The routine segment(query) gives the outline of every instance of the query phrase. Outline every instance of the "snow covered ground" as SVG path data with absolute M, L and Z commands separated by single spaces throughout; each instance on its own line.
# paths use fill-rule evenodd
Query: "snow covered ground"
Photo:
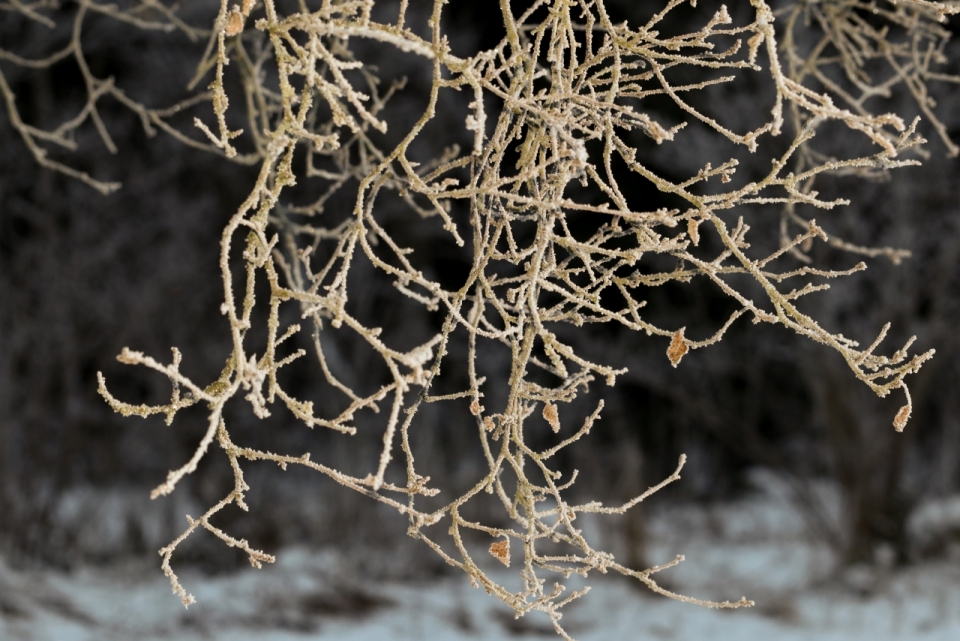
M 563 623 L 578 641 L 660 640 L 695 641 L 884 641 L 889 640 L 960 641 L 960 553 L 902 570 L 857 568 L 838 575 L 826 550 L 809 542 L 799 516 L 783 501 L 769 495 L 708 510 L 688 507 L 661 513 L 652 518 L 648 556 L 656 564 L 683 552 L 689 560 L 662 576 L 671 588 L 697 597 L 738 599 L 742 594 L 758 602 L 751 610 L 716 611 L 657 598 L 622 579 L 597 577 L 588 595 L 567 608 Z M 418 584 L 378 583 L 343 577 L 333 553 L 291 549 L 279 552 L 276 565 L 212 578 L 184 570 L 180 577 L 199 602 L 185 612 L 152 559 L 120 567 L 82 569 L 71 573 L 14 571 L 0 560 L 0 641 L 222 640 L 457 641 L 492 639 L 556 639 L 547 619 L 536 614 L 518 619 L 500 603 L 458 577 Z M 920 510 L 920 523 L 937 523 L 937 509 Z

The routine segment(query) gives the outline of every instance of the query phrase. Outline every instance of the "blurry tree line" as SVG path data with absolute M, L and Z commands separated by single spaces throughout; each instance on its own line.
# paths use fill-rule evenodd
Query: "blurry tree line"
M 183 512 L 216 499 L 232 478 L 226 465 L 207 461 L 176 495 L 150 503 L 148 490 L 190 454 L 205 426 L 199 415 L 171 429 L 158 416 L 138 422 L 115 415 L 96 392 L 96 372 L 102 369 L 130 402 L 160 402 L 169 393 L 166 380 L 114 362 L 123 346 L 162 355 L 174 344 L 186 355 L 183 370 L 201 378 L 214 378 L 230 348 L 224 339 L 216 247 L 224 223 L 245 195 L 254 170 L 190 148 L 162 132 L 148 137 L 135 112 L 107 99 L 98 110 L 119 151 L 111 154 L 91 123 L 76 131 L 77 149 L 60 156 L 92 176 L 123 183 L 122 189 L 105 196 L 81 182 L 37 165 L 7 118 L 0 118 L 0 510 L 0 545 L 15 562 L 72 563 L 154 551 L 181 528 Z M 905 528 L 911 512 L 924 499 L 956 492 L 960 481 L 960 268 L 960 163 L 928 128 L 929 154 L 921 167 L 899 169 L 872 182 L 849 176 L 821 177 L 817 187 L 826 197 L 847 197 L 853 204 L 816 216 L 823 228 L 862 246 L 904 248 L 912 253 L 898 265 L 884 257 L 872 258 L 869 271 L 832 282 L 832 289 L 804 302 L 825 327 L 868 343 L 886 321 L 892 322 L 892 343 L 916 333 L 920 350 L 936 348 L 937 355 L 913 380 L 914 417 L 902 435 L 889 426 L 899 400 L 877 398 L 850 375 L 837 353 L 776 327 L 736 323 L 722 343 L 689 355 L 676 370 L 663 355 L 664 342 L 604 324 L 589 331 L 587 353 L 603 354 L 630 370 L 617 387 L 602 390 L 607 409 L 598 427 L 562 463 L 581 472 L 581 489 L 593 497 L 628 498 L 670 474 L 681 451 L 691 458 L 683 478 L 655 501 L 721 501 L 750 491 L 745 474 L 759 465 L 784 475 L 814 534 L 829 542 L 845 562 L 871 562 L 879 545 L 891 545 L 901 562 L 938 550 L 917 548 Z M 313 475 L 262 464 L 251 500 L 259 514 L 225 513 L 232 531 L 265 548 L 300 542 L 359 550 L 406 546 L 402 518 Z M 144 104 L 162 106 L 183 99 L 204 45 L 185 36 L 132 28 L 95 12 L 84 23 L 82 41 L 89 68 Z M 48 67 L 32 68 L 0 56 L 0 69 L 25 121 L 48 130 L 73 117 L 86 102 L 83 74 L 70 56 Z M 231 419 L 244 438 L 274 450 L 315 449 L 347 466 L 377 453 L 379 434 L 348 436 L 297 428 L 279 415 L 264 425 L 239 406 Z M 650 290 L 659 321 L 704 334 L 730 313 L 730 301 L 709 285 L 695 282 Z M 473 434 L 448 428 L 437 411 L 420 447 L 431 474 L 465 486 L 482 462 Z M 66 45 L 72 36 L 69 18 L 49 26 L 1 6 L 0 50 L 38 59 Z M 453 50 L 491 46 L 503 36 L 499 15 L 477 2 L 452 2 L 446 14 Z M 416 340 L 436 319 L 405 307 L 371 272 L 367 311 L 392 335 Z M 665 176 L 693 174 L 715 150 L 694 125 L 687 144 L 646 149 L 644 160 Z M 394 232 L 442 278 L 458 279 L 471 265 L 427 235 L 405 234 L 400 221 Z M 403 69 L 401 60 L 375 60 L 385 75 L 409 75 L 393 104 L 398 121 L 415 119 L 425 103 L 416 88 L 430 85 L 429 71 Z M 960 142 L 960 93 L 956 84 L 929 85 L 950 139 Z M 332 368 L 359 381 L 371 366 L 368 354 L 346 337 L 332 348 Z M 631 562 L 642 564 L 643 512 L 635 512 L 615 523 Z M 717 90 L 706 97 L 747 120 L 763 96 Z M 200 538 L 187 554 L 214 567 L 230 566 L 238 557 Z M 811 481 L 827 479 L 839 486 L 844 505 L 840 521 L 825 508 Z M 192 3 L 181 12 L 190 24 L 212 19 L 216 4 Z M 622 20 L 640 19 L 644 3 L 609 1 Z M 672 204 L 661 193 L 638 184 L 633 197 L 650 199 L 649 209 Z M 903 91 L 889 99 L 907 121 L 918 109 Z M 944 73 L 960 73 L 960 43 L 952 42 Z M 451 132 L 462 132 L 463 104 L 449 101 Z M 777 233 L 778 211 L 750 223 Z M 812 251 L 823 265 L 842 264 L 825 246 Z M 291 384 L 309 390 L 312 375 L 305 368 Z M 79 5 L 64 1 L 56 11 L 68 18 Z M 397 574 L 416 567 L 397 554 Z M 186 116 L 170 122 L 186 132 L 193 126 Z M 666 104 L 663 118 L 681 120 Z M 761 171 L 745 161 L 740 172 Z

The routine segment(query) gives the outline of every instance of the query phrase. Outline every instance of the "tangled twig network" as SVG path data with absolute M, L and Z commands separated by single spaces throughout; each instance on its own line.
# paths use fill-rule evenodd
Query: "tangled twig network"
M 521 14 L 500 0 L 505 35 L 495 47 L 465 57 L 454 55 L 441 27 L 445 1 L 435 0 L 424 29 L 404 0 L 389 4 L 378 0 L 222 1 L 212 31 L 189 27 L 158 0 L 133 2 L 125 9 L 80 0 L 69 47 L 37 62 L 0 51 L 13 64 L 42 66 L 71 55 L 85 71 L 80 36 L 84 13 L 98 11 L 149 29 L 179 30 L 209 43 L 194 82 L 213 74 L 209 89 L 190 100 L 212 102 L 214 124 L 196 120 L 203 142 L 167 126 L 165 118 L 185 105 L 157 111 L 130 101 L 119 88 L 84 71 L 90 102 L 75 119 L 48 133 L 20 119 L 12 92 L 0 73 L 8 113 L 36 160 L 107 192 L 115 186 L 47 159 L 41 144 L 70 145 L 70 131 L 91 119 L 111 147 L 96 104 L 109 95 L 139 114 L 145 129 L 161 128 L 191 145 L 261 166 L 255 184 L 222 233 L 220 266 L 232 348 L 219 379 L 204 385 L 181 374 L 178 350 L 168 364 L 126 349 L 120 362 L 152 368 L 170 379 L 174 392 L 165 406 L 130 405 L 112 396 L 101 374 L 100 394 L 123 415 L 163 414 L 170 424 L 179 410 L 201 403 L 209 407 L 208 427 L 192 458 L 154 490 L 153 497 L 169 494 L 218 445 L 236 476 L 233 489 L 162 551 L 164 571 L 185 605 L 194 602 L 170 566 L 178 545 L 200 527 L 246 552 L 255 567 L 273 558 L 211 524 L 211 517 L 230 503 L 247 510 L 243 462 L 261 460 L 313 469 L 408 516 L 410 533 L 517 612 L 545 611 L 562 637 L 561 608 L 586 591 L 567 592 L 563 578 L 610 570 L 635 578 L 662 595 L 711 607 L 741 607 L 750 601 L 707 602 L 672 593 L 655 582 L 654 574 L 683 560 L 643 570 L 626 567 L 587 540 L 575 522 L 584 513 L 620 514 L 680 477 L 683 457 L 671 477 L 622 505 L 572 504 L 565 498 L 577 475 L 561 475 L 554 457 L 590 432 L 602 415 L 602 400 L 582 423 L 572 426 L 564 407 L 598 381 L 612 386 L 623 370 L 586 359 L 557 328 L 608 322 L 665 339 L 666 357 L 675 368 L 689 352 L 717 343 L 740 316 L 785 327 L 837 350 L 856 377 L 881 397 L 900 389 L 907 400 L 892 422 L 902 431 L 912 410 L 906 379 L 934 353 L 911 354 L 911 340 L 885 357 L 877 352 L 889 325 L 867 347 L 822 327 L 798 307 L 799 298 L 828 288 L 827 280 L 866 269 L 862 262 L 843 270 L 818 269 L 808 254 L 817 240 L 854 253 L 900 260 L 902 250 L 860 247 L 833 236 L 802 211 L 833 209 L 848 202 L 820 198 L 813 184 L 822 173 L 874 174 L 918 163 L 918 122 L 873 109 L 873 103 L 904 85 L 952 154 L 958 152 L 934 114 L 925 83 L 958 79 L 937 73 L 949 34 L 938 22 L 960 10 L 958 3 L 915 0 L 790 2 L 775 10 L 762 0 L 751 0 L 749 15 L 736 19 L 718 4 L 695 32 L 670 34 L 669 18 L 697 3 L 671 0 L 643 24 L 614 23 L 602 0 L 533 0 Z M 353 435 L 357 413 L 384 409 L 382 453 L 367 475 L 352 475 L 302 456 L 251 449 L 233 441 L 223 407 L 241 395 L 261 419 L 283 406 L 303 424 Z M 475 430 L 489 468 L 469 491 L 431 510 L 419 499 L 440 493 L 418 470 L 410 436 L 426 403 L 446 403 L 454 412 L 470 402 L 459 424 Z M 358 261 L 368 261 L 412 302 L 443 317 L 439 332 L 412 351 L 382 341 L 381 330 L 352 314 L 350 304 L 365 292 L 349 275 Z M 399 78 L 384 86 L 376 68 L 359 61 L 350 46 L 361 42 L 426 60 L 433 73 L 426 109 L 397 145 L 381 149 L 372 133 L 386 131 L 383 109 L 404 85 Z M 428 276 L 377 217 L 381 202 L 400 199 L 410 209 L 411 223 L 436 217 L 452 240 L 472 257 L 468 276 L 453 289 Z M 736 302 L 735 311 L 709 336 L 693 337 L 682 327 L 661 327 L 644 318 L 644 294 L 650 287 L 707 279 Z M 681 180 L 669 180 L 648 167 L 638 149 L 672 143 L 686 123 L 668 126 L 646 104 L 665 100 L 677 114 L 730 144 L 730 159 Z M 335 376 L 324 354 L 330 328 L 353 333 L 379 355 L 391 379 L 370 394 L 351 388 Z M 745 78 L 770 88 L 769 112 L 760 126 L 738 132 L 698 104 L 697 96 Z M 465 92 L 472 97 L 464 124 L 473 144 L 418 164 L 411 147 L 434 118 L 444 91 Z M 327 417 L 283 389 L 278 372 L 307 351 L 289 348 L 298 334 L 308 338 L 326 393 L 343 395 L 347 409 Z M 751 250 L 744 216 L 751 208 L 782 211 L 781 242 L 773 252 Z M 845 126 L 873 150 L 841 159 L 816 151 L 813 138 L 828 122 Z M 489 535 L 492 545 L 479 549 L 508 566 L 519 561 L 522 587 L 514 592 L 495 582 L 464 536 L 468 530 Z M 736 178 L 740 150 L 755 154 L 767 138 L 783 146 L 760 178 L 745 182 Z M 511 527 L 472 522 L 461 515 L 465 505 L 486 492 L 499 501 Z M 512 355 L 509 376 L 495 381 L 477 371 L 477 354 L 487 343 L 503 346 Z M 623 180 L 642 181 L 684 205 L 650 210 L 624 195 Z M 353 207 L 345 221 L 326 225 L 325 203 L 348 188 Z M 290 201 L 289 188 L 300 180 L 324 184 L 324 196 L 308 205 Z M 444 395 L 432 391 L 448 367 L 466 373 L 467 388 Z M 3 6 L 46 24 L 52 3 L 13 1 Z M 544 426 L 556 434 L 552 446 L 533 448 L 529 433 Z M 228 97 L 227 66 L 238 68 L 244 94 Z M 467 362 L 452 362 L 450 346 L 460 335 L 466 343 Z M 232 109 L 246 112 L 246 132 L 229 127 Z M 405 469 L 406 482 L 387 480 L 396 458 Z M 484 401 L 498 385 L 506 402 L 495 407 Z M 266 332 L 255 333 L 256 310 L 266 310 Z M 295 308 L 303 323 L 286 323 L 287 308 Z M 267 283 L 269 298 L 255 297 L 256 282 Z M 295 154 L 306 157 L 306 171 L 297 172 Z M 572 219 L 594 221 L 583 234 Z M 234 147 L 240 134 L 249 152 Z

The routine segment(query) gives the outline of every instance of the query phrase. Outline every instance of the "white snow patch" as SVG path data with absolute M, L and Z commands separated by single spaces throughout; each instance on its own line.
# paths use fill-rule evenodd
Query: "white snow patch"
M 733 612 L 712 610 L 666 600 L 616 577 L 591 577 L 592 592 L 567 608 L 563 623 L 578 641 L 634 641 L 638 639 L 695 641 L 956 641 L 960 638 L 960 562 L 947 558 L 902 569 L 860 568 L 837 574 L 829 552 L 806 537 L 802 519 L 781 499 L 772 493 L 709 509 L 687 506 L 651 514 L 647 557 L 655 564 L 685 553 L 688 561 L 658 577 L 669 588 L 695 597 L 734 600 L 744 595 L 758 602 L 755 608 Z M 507 608 L 460 576 L 424 583 L 376 583 L 347 575 L 334 551 L 280 550 L 275 566 L 212 577 L 184 570 L 180 579 L 199 602 L 185 612 L 157 567 L 145 564 L 83 569 L 69 574 L 50 571 L 14 571 L 0 559 L 0 640 L 11 641 L 213 640 L 448 641 L 556 638 L 546 617 L 538 612 L 517 620 Z M 913 527 L 937 530 L 942 522 L 919 510 Z M 953 523 L 952 503 L 941 506 L 945 522 Z M 583 585 L 579 578 L 568 583 L 571 590 Z M 495 575 L 507 579 L 510 570 L 501 569 Z

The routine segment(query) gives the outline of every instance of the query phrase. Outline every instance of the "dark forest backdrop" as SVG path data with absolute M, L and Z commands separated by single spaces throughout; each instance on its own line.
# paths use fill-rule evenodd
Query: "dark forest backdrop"
M 123 346 L 162 356 L 174 345 L 185 354 L 184 370 L 203 379 L 215 377 L 228 350 L 217 261 L 221 228 L 247 192 L 254 170 L 190 148 L 162 133 L 150 139 L 132 112 L 107 99 L 99 108 L 120 152 L 111 155 L 89 124 L 77 133 L 78 151 L 60 156 L 96 177 L 123 182 L 123 188 L 107 197 L 76 180 L 37 166 L 5 116 L 0 116 L 0 515 L 0 546 L 15 563 L 47 562 L 65 566 L 133 554 L 152 555 L 182 528 L 184 512 L 195 514 L 219 498 L 232 479 L 226 465 L 208 460 L 173 496 L 150 502 L 148 491 L 191 455 L 205 422 L 199 414 L 167 428 L 159 416 L 144 420 L 115 415 L 97 393 L 96 371 L 105 372 L 115 394 L 133 402 L 160 401 L 169 393 L 167 380 L 114 361 Z M 588 351 L 614 355 L 630 371 L 617 387 L 602 390 L 607 406 L 602 423 L 563 464 L 581 470 L 581 490 L 592 497 L 626 498 L 669 475 L 682 451 L 691 458 L 683 478 L 655 501 L 720 501 L 751 491 L 746 472 L 760 466 L 784 475 L 815 536 L 824 537 L 846 561 L 871 561 L 878 544 L 890 544 L 903 562 L 938 550 L 910 540 L 904 524 L 923 498 L 957 492 L 960 478 L 960 165 L 927 128 L 930 156 L 921 167 L 895 170 L 887 182 L 835 176 L 818 183 L 822 193 L 850 198 L 852 205 L 816 216 L 824 229 L 862 245 L 903 247 L 913 254 L 900 265 L 875 257 L 866 272 L 839 281 L 805 305 L 829 329 L 867 342 L 887 320 L 893 323 L 892 343 L 916 333 L 919 349 L 938 352 L 913 380 L 914 416 L 903 435 L 890 426 L 899 400 L 876 398 L 852 376 L 836 353 L 777 327 L 738 322 L 719 345 L 690 354 L 676 370 L 664 359 L 665 341 L 603 325 L 591 331 Z M 436 571 L 441 561 L 404 538 L 404 518 L 315 474 L 263 464 L 251 467 L 251 513 L 231 512 L 222 517 L 233 533 L 269 550 L 297 541 L 355 551 L 406 550 L 377 558 L 378 572 Z M 94 14 L 86 21 L 82 41 L 94 76 L 110 76 L 134 99 L 159 107 L 182 99 L 203 45 L 178 34 L 149 33 Z M 81 73 L 71 58 L 44 69 L 24 68 L 0 57 L 0 67 L 26 121 L 47 129 L 75 115 L 86 101 Z M 322 450 L 345 464 L 375 453 L 380 435 L 350 437 L 302 428 L 278 416 L 265 424 L 238 409 L 232 423 L 245 439 L 276 451 Z M 729 302 L 714 289 L 695 282 L 651 292 L 661 318 L 697 332 L 729 314 Z M 432 473 L 465 485 L 478 464 L 474 433 L 444 427 L 443 416 L 434 416 L 435 434 L 419 445 Z M 69 19 L 52 29 L 13 12 L 0 12 L 0 49 L 35 59 L 56 50 L 70 38 Z M 499 16 L 478 2 L 453 1 L 446 12 L 454 48 L 476 49 L 502 38 Z M 692 132 L 688 144 L 650 151 L 647 160 L 665 176 L 695 173 L 714 143 Z M 393 334 L 416 337 L 427 317 L 409 314 L 371 280 L 370 309 Z M 411 76 L 395 105 L 398 119 L 417 117 L 424 70 L 397 69 L 403 61 L 381 60 L 382 73 Z M 439 274 L 469 270 L 462 256 L 437 250 L 430 237 L 404 238 Z M 230 567 L 240 558 L 210 538 L 196 537 L 184 554 L 210 567 Z M 960 92 L 955 84 L 931 85 L 952 140 L 960 142 Z M 610 522 L 614 531 L 642 564 L 643 515 Z M 845 500 L 842 520 L 828 513 L 811 487 L 816 479 L 835 482 Z M 711 93 L 733 116 L 750 113 L 763 98 L 752 93 Z M 347 376 L 363 377 L 366 357 L 347 340 L 334 349 Z M 186 18 L 199 25 L 216 13 L 215 3 L 190 3 Z M 462 136 L 462 105 L 450 103 L 452 136 Z M 892 108 L 909 117 L 917 110 L 906 95 L 892 97 Z M 960 42 L 954 42 L 946 72 L 960 72 Z M 608 2 L 627 19 L 640 2 Z M 59 10 L 66 18 L 78 8 L 67 1 Z M 638 185 L 636 197 L 659 198 Z M 777 216 L 773 210 L 765 224 L 775 231 Z

